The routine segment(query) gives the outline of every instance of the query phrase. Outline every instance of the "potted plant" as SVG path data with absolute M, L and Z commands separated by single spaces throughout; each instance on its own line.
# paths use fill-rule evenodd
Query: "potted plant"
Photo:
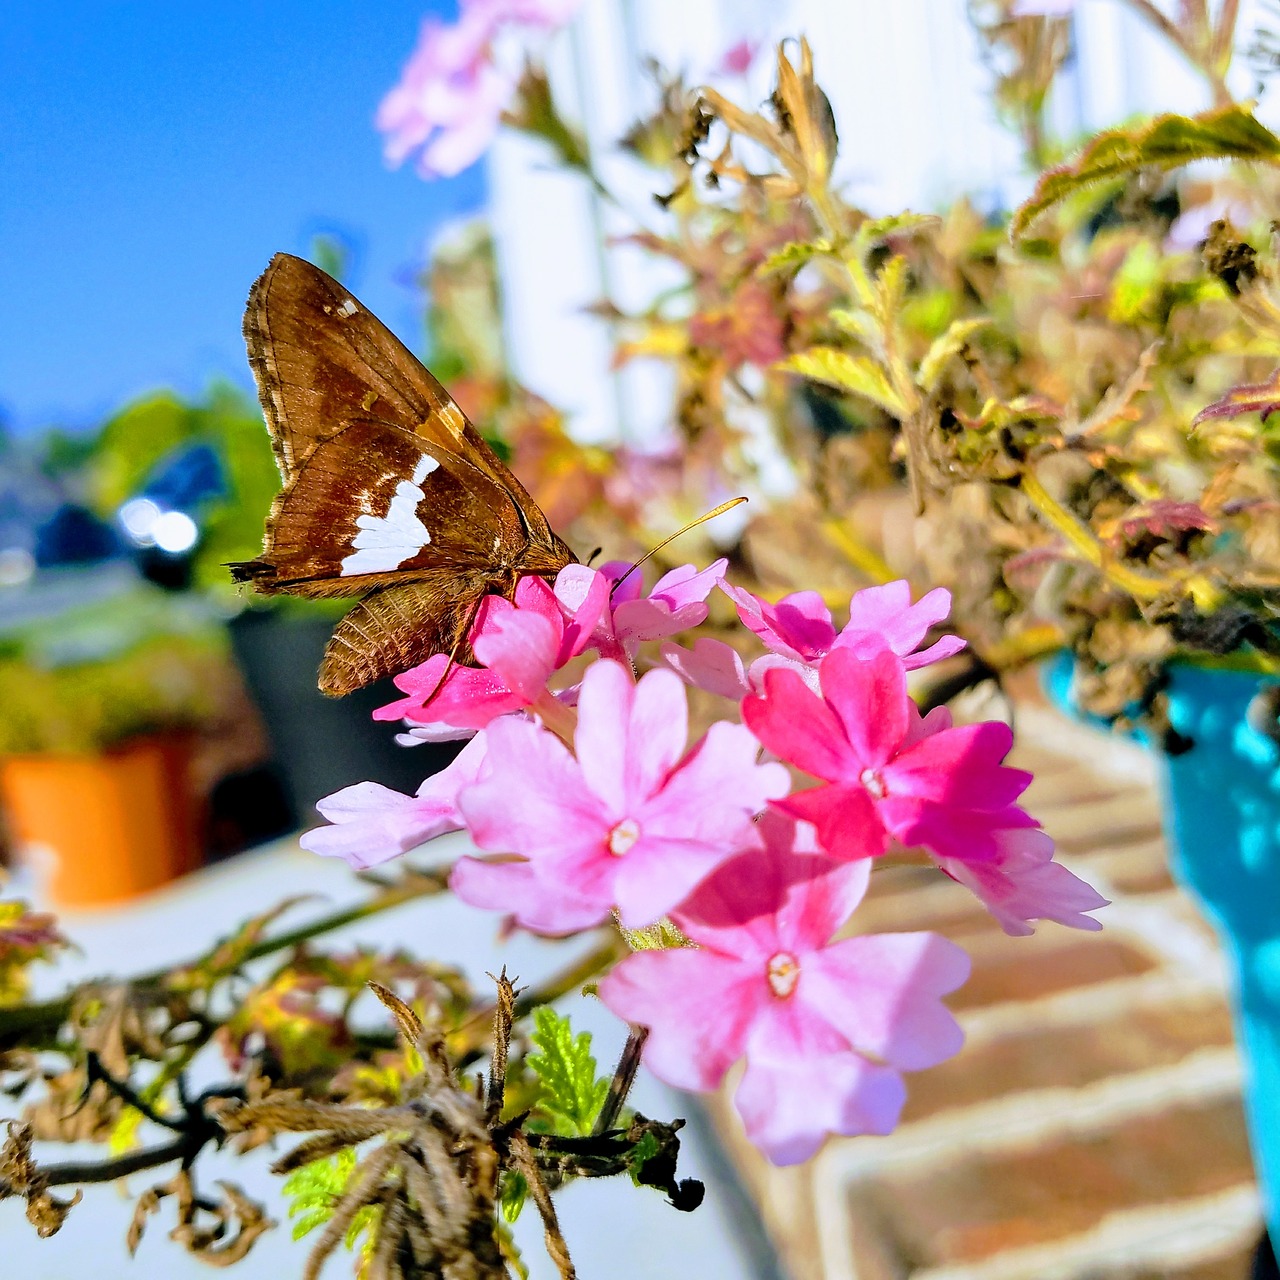
M 215 713 L 231 671 L 223 631 L 218 623 L 150 588 L 135 585 L 97 603 L 29 623 L 0 637 L 0 698 L 6 710 L 0 725 L 0 797 L 11 832 L 19 843 L 50 857 L 48 894 L 63 907 L 89 907 L 124 900 L 164 884 L 200 864 L 203 826 L 191 769 L 193 733 Z

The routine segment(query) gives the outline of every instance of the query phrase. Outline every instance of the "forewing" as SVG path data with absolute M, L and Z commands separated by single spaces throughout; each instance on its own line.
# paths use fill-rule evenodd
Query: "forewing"
M 310 594 L 353 594 L 388 580 L 386 575 L 419 576 L 431 568 L 493 574 L 497 565 L 518 560 L 528 538 L 510 493 L 461 457 L 433 446 L 421 437 L 379 422 L 357 421 L 316 446 L 289 480 L 269 519 L 265 551 L 260 559 L 232 567 L 234 576 L 264 591 L 299 591 Z
M 357 417 L 374 417 L 407 431 L 421 434 L 441 448 L 463 453 L 467 420 L 450 395 L 388 328 L 338 282 L 311 263 L 291 255 L 277 254 L 251 289 L 244 319 L 246 345 L 282 472 L 287 480 L 318 442 L 333 435 Z

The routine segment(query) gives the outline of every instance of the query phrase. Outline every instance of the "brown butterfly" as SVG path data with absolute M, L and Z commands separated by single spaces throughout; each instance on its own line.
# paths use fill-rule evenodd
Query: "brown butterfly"
M 471 660 L 466 635 L 481 600 L 489 592 L 510 598 L 521 576 L 551 577 L 576 559 L 516 477 L 495 455 L 440 383 L 385 326 L 329 275 L 298 257 L 278 253 L 250 291 L 244 322 L 247 347 L 284 486 L 268 517 L 262 556 L 230 566 L 234 580 L 251 582 L 258 592 L 326 596 L 365 595 L 329 640 L 318 677 L 321 690 L 336 697 L 444 651 Z

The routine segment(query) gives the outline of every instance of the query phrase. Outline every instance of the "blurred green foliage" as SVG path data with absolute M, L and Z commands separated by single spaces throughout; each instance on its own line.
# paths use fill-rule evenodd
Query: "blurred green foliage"
M 137 588 L 100 603 L 33 624 L 0 638 L 0 754 L 100 752 L 143 734 L 198 726 L 214 713 L 231 672 L 227 635 L 219 620 L 194 600 L 186 601 L 141 584 Z

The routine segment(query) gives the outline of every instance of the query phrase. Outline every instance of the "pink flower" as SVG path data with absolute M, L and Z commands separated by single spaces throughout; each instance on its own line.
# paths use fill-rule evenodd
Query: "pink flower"
M 488 732 L 488 768 L 485 778 L 461 793 L 458 804 L 480 849 L 521 855 L 530 865 L 497 864 L 482 874 L 462 864 L 452 886 L 462 899 L 510 911 L 522 925 L 547 932 L 564 932 L 606 919 L 615 906 L 625 927 L 643 927 L 669 912 L 714 868 L 737 852 L 755 814 L 787 791 L 788 778 L 781 764 L 756 764 L 757 744 L 742 726 L 721 721 L 686 755 L 687 709 L 683 686 L 672 673 L 658 669 L 634 684 L 628 670 L 616 661 L 600 660 L 588 667 L 580 689 L 574 757 L 559 739 L 533 722 L 513 717 L 492 724 Z M 574 900 L 564 919 L 557 915 L 554 899 L 559 892 Z M 539 902 L 531 909 L 523 895 L 541 886 Z
M 400 81 L 383 99 L 376 114 L 376 127 L 386 135 L 385 156 L 395 167 L 418 151 L 417 170 L 425 178 L 454 175 L 478 160 L 490 144 L 515 91 L 515 78 L 495 65 L 494 42 L 506 28 L 521 27 L 553 30 L 568 21 L 580 0 L 463 0 L 457 23 L 448 26 L 431 17 L 424 21 L 417 44 L 402 72 Z
M 760 48 L 760 41 L 743 38 L 738 41 L 723 54 L 717 69 L 718 73 L 724 75 L 745 75 L 753 61 Z
M 620 1017 L 650 1028 L 643 1061 L 660 1079 L 676 1087 L 703 1092 L 717 1087 L 732 1063 L 745 1055 L 747 1065 L 734 1100 L 750 1138 L 776 1164 L 795 1164 L 814 1154 L 827 1134 L 889 1133 L 897 1123 L 906 1094 L 901 1072 L 932 1066 L 959 1051 L 963 1034 L 939 998 L 964 983 L 970 964 L 960 947 L 928 933 L 876 935 L 829 942 L 865 894 L 869 871 L 867 863 L 836 863 L 814 855 L 811 836 L 775 814 L 759 823 L 761 846 L 724 864 L 697 888 L 675 917 L 697 948 L 637 952 L 623 960 L 599 986 L 601 1000 Z
M 707 597 L 722 578 L 728 562 L 721 558 L 702 571 L 689 564 L 672 570 L 659 579 L 647 596 L 643 595 L 643 578 L 640 571 L 630 573 L 627 562 L 607 562 L 597 571 L 583 565 L 569 565 L 558 575 L 555 591 L 560 603 L 571 612 L 577 612 L 603 579 L 607 584 L 608 608 L 601 613 L 590 642 L 603 656 L 626 661 L 634 657 L 644 642 L 663 638 L 700 625 L 708 616 Z
M 456 804 L 459 791 L 477 781 L 485 761 L 485 736 L 479 733 L 446 768 L 426 780 L 412 798 L 371 781 L 352 785 L 318 801 L 316 808 L 332 825 L 307 832 L 300 837 L 301 846 L 317 854 L 341 857 L 359 871 L 377 866 L 447 832 L 459 830 L 465 826 Z
M 924 651 L 918 651 L 931 627 L 945 619 L 950 611 L 950 591 L 936 587 L 912 605 L 909 582 L 901 580 L 856 592 L 850 601 L 849 622 L 837 635 L 829 611 L 816 591 L 790 594 L 773 605 L 752 593 L 722 582 L 722 588 L 736 604 L 740 618 L 774 653 L 811 666 L 835 648 L 846 648 L 861 657 L 869 657 L 886 647 L 903 659 L 907 669 L 916 669 L 960 652 L 966 642 L 956 636 L 944 636 Z
M 456 738 L 483 727 L 499 716 L 540 705 L 547 696 L 546 685 L 553 673 L 591 645 L 592 635 L 608 603 L 608 583 L 601 577 L 589 586 L 573 615 L 567 617 L 551 588 L 539 578 L 529 576 L 517 583 L 514 604 L 498 596 L 487 596 L 481 605 L 472 632 L 472 648 L 485 669 L 455 665 L 441 685 L 441 678 L 448 666 L 448 655 L 438 653 L 420 665 L 395 677 L 395 685 L 409 696 L 375 710 L 375 720 L 406 719 L 417 724 L 433 726 L 435 738 Z
M 938 857 L 939 868 L 980 897 L 1007 934 L 1025 937 L 1033 932 L 1030 920 L 1048 919 L 1072 928 L 1099 930 L 1102 924 L 1085 913 L 1107 906 L 1109 901 L 1062 865 L 1053 861 L 1054 842 L 1040 829 L 1013 828 L 994 832 L 997 854 L 990 861 L 966 861 Z
M 777 806 L 816 825 L 822 846 L 834 857 L 851 860 L 883 854 L 893 836 L 906 845 L 923 844 L 939 855 L 966 861 L 995 856 L 994 829 L 1035 824 L 1012 804 L 1030 782 L 1031 774 L 1000 765 L 1013 743 L 1009 726 L 995 722 L 953 728 L 945 710 L 922 719 L 907 693 L 903 660 L 885 648 L 867 660 L 840 646 L 823 659 L 819 668 L 821 698 L 792 670 L 775 670 L 764 673 L 764 695 L 749 697 L 743 703 L 743 719 L 768 750 L 829 784 L 798 793 Z

